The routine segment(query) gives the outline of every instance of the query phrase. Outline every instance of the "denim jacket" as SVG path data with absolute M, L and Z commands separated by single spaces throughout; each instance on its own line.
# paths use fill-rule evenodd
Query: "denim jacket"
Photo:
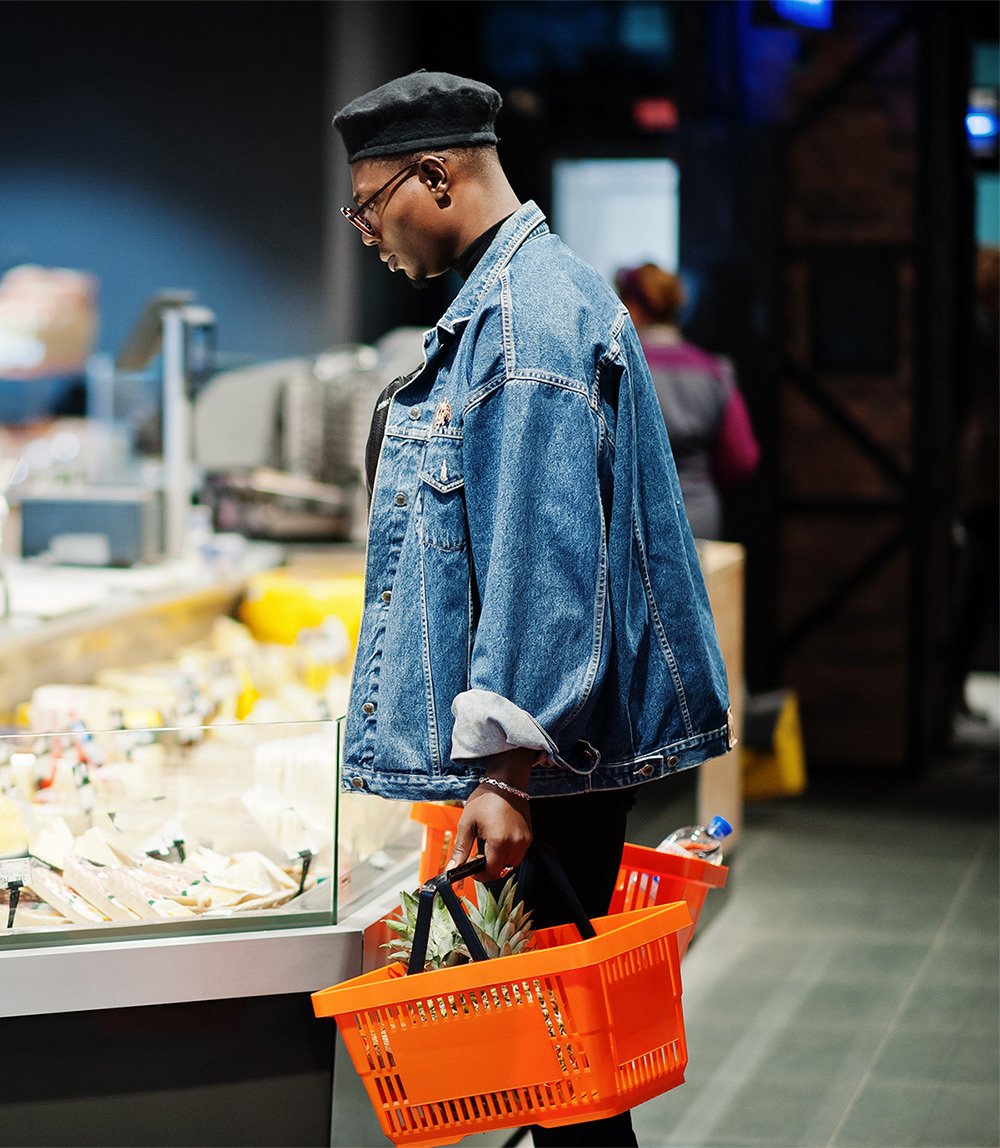
M 726 752 L 731 741 L 726 674 L 660 410 L 637 335 L 624 308 L 603 279 L 550 232 L 541 211 L 530 201 L 507 220 L 436 327 L 424 335 L 424 363 L 392 397 L 372 495 L 364 608 L 346 725 L 343 786 L 392 798 L 415 800 L 462 799 L 476 786 L 488 756 L 516 745 L 539 751 L 529 787 L 533 797 L 629 786 L 689 767 Z

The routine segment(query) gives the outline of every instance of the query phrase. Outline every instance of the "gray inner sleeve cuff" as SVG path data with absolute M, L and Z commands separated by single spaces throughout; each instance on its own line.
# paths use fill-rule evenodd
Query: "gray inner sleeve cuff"
M 486 690 L 469 690 L 457 695 L 452 704 L 452 712 L 455 719 L 452 739 L 451 758 L 457 761 L 483 758 L 516 748 L 536 749 L 552 760 L 559 760 L 558 746 L 530 714 L 502 696 Z

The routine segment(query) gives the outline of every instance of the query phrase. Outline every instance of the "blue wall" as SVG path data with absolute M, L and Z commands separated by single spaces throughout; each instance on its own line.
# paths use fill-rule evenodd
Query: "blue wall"
M 323 102 L 323 5 L 315 4 L 216 4 L 7 4 L 0 17 L 0 270 L 22 262 L 81 268 L 101 281 L 102 326 L 98 350 L 117 352 L 148 296 L 163 287 L 188 288 L 217 313 L 219 349 L 227 353 L 260 357 L 315 353 L 327 345 L 328 323 L 323 311 L 323 148 L 329 125 Z
M 990 173 L 978 173 L 976 177 L 976 242 L 981 245 L 1000 245 L 1000 177 Z
M 102 320 L 98 349 L 114 352 L 120 347 L 147 297 L 164 286 L 190 289 L 217 314 L 220 347 L 239 354 L 278 355 L 318 351 L 322 346 L 321 327 L 317 320 L 318 286 L 283 263 L 279 252 L 271 252 L 236 233 L 197 202 L 174 193 L 167 187 L 141 187 L 92 172 L 68 169 L 55 162 L 38 170 L 0 170 L 0 198 L 3 202 L 3 256 L 5 265 L 20 261 L 85 269 L 99 277 Z

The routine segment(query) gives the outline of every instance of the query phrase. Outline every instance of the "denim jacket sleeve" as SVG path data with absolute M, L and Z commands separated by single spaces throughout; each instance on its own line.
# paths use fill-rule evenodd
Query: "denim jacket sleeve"
M 464 417 L 465 494 L 472 552 L 475 634 L 471 657 L 470 688 L 455 698 L 452 758 L 472 760 L 516 746 L 542 750 L 551 763 L 567 766 L 559 747 L 593 700 L 606 659 L 607 563 L 601 472 L 604 435 L 587 386 L 557 375 L 534 372 L 502 378 L 473 395 Z

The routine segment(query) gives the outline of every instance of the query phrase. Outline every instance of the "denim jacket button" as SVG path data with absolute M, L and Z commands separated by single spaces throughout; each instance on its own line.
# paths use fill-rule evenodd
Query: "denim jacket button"
M 392 595 L 390 590 L 384 590 L 380 596 L 382 601 L 386 603 L 390 603 Z
M 672 755 L 667 758 L 667 765 L 672 767 L 678 765 L 679 759 L 676 755 Z
M 420 408 L 416 406 L 410 408 L 409 413 L 409 418 L 415 421 L 420 418 Z
M 394 500 L 397 507 L 405 507 L 407 503 L 407 498 L 405 493 L 401 492 L 397 492 Z
M 376 710 L 376 703 L 370 702 L 365 702 L 361 707 L 364 714 L 369 715 L 374 714 Z
M 353 788 L 358 789 L 363 789 L 365 785 L 364 779 L 358 776 L 351 778 L 350 784 Z
M 640 769 L 639 772 L 642 776 L 647 777 L 652 776 L 655 771 L 654 766 L 650 764 L 647 764 Z

